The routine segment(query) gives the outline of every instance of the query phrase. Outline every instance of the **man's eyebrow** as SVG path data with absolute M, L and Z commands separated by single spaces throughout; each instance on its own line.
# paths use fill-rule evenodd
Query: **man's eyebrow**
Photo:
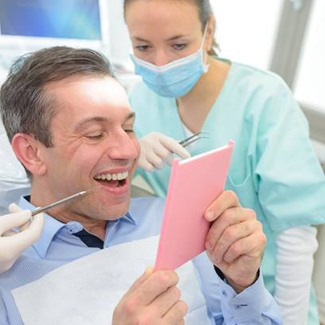
M 96 116 L 84 120 L 77 124 L 75 128 L 76 133 L 77 132 L 80 132 L 89 125 L 91 125 L 95 123 L 100 123 L 107 122 L 108 120 L 106 117 Z M 136 113 L 132 112 L 128 114 L 123 122 L 124 123 L 132 119 L 134 120 L 135 118 L 135 114 Z
M 128 114 L 125 120 L 125 122 L 130 121 L 128 120 L 132 120 L 132 123 L 134 121 L 136 116 L 135 112 L 132 112 Z
M 85 119 L 80 122 L 76 125 L 75 130 L 76 132 L 80 132 L 89 125 L 91 125 L 95 123 L 98 123 L 107 122 L 107 118 L 101 117 L 97 116 L 99 117 L 93 117 Z

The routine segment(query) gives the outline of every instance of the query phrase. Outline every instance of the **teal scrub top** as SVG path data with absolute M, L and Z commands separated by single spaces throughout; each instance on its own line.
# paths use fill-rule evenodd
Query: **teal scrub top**
M 264 231 L 268 239 L 262 266 L 265 283 L 269 291 L 274 295 L 275 277 L 276 237 L 279 232 L 295 226 L 318 224 L 325 222 L 325 180 L 324 173 L 313 150 L 309 137 L 309 130 L 307 121 L 284 81 L 277 75 L 245 65 L 232 62 L 229 72 L 221 92 L 211 109 L 202 128 L 208 137 L 198 141 L 190 152 L 192 156 L 227 144 L 230 139 L 234 140 L 235 144 L 225 189 L 236 191 L 242 206 L 253 209 L 262 223 Z M 176 99 L 159 97 L 142 83 L 134 87 L 129 96 L 131 105 L 136 114 L 135 131 L 139 138 L 151 132 L 160 132 L 179 140 L 186 137 L 183 125 L 178 112 Z M 163 169 L 148 173 L 139 168 L 137 172 L 142 176 L 159 196 L 166 196 L 171 168 L 167 164 Z M 317 313 L 314 305 L 315 318 Z

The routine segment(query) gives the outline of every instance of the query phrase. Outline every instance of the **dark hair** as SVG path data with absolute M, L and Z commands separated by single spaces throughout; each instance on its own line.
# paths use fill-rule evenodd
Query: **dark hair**
M 88 49 L 79 49 L 62 46 L 47 48 L 21 56 L 11 67 L 8 77 L 0 89 L 0 110 L 3 123 L 10 141 L 16 133 L 25 133 L 33 135 L 35 139 L 39 141 L 47 147 L 51 147 L 52 143 L 50 129 L 50 122 L 56 111 L 55 99 L 47 94 L 44 88 L 48 83 L 61 80 L 75 75 L 108 76 L 113 76 L 110 64 L 106 58 L 98 52 Z
M 193 3 L 197 8 L 202 28 L 202 32 L 203 34 L 206 25 L 210 17 L 213 16 L 214 18 L 214 14 L 209 0 L 173 0 L 176 1 L 185 1 Z M 215 39 L 214 38 L 212 48 L 208 53 L 209 55 L 213 55 L 217 56 L 217 53 L 219 49 L 219 45 Z M 123 4 L 124 10 L 124 18 L 127 6 L 130 2 L 134 1 L 136 0 L 124 0 L 124 6 Z M 150 1 L 154 1 L 152 0 L 147 0 Z
M 10 69 L 8 77 L 0 89 L 0 111 L 3 124 L 10 142 L 16 133 L 23 133 L 30 134 L 37 140 L 47 147 L 52 147 L 52 139 L 50 129 L 50 123 L 57 110 L 57 103 L 55 98 L 46 93 L 45 87 L 48 83 L 65 79 L 73 76 L 80 75 L 101 77 L 106 76 L 114 77 L 110 64 L 106 58 L 98 52 L 88 49 L 78 49 L 62 46 L 58 46 L 44 49 L 31 53 L 25 55 L 16 60 Z M 28 176 L 31 177 L 31 173 L 25 168 Z

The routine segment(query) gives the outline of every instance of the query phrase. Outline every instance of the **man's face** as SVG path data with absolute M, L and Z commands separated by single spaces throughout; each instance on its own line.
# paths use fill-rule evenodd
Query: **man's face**
M 50 125 L 53 147 L 49 148 L 41 147 L 42 157 L 46 166 L 46 172 L 41 176 L 40 191 L 32 191 L 33 204 L 36 198 L 38 204 L 43 204 L 52 202 L 80 191 L 100 187 L 100 188 L 70 204 L 64 206 L 64 209 L 54 210 L 65 220 L 81 220 L 86 219 L 113 220 L 121 216 L 128 210 L 130 198 L 130 184 L 140 150 L 138 142 L 133 131 L 134 116 L 130 109 L 126 93 L 122 86 L 115 80 L 109 77 L 100 78 L 78 76 L 49 84 L 45 89 L 48 95 L 54 96 L 58 109 L 52 120 Z M 39 183 L 35 178 L 34 187 Z M 37 198 L 33 193 L 37 193 Z M 42 198 L 41 203 L 38 198 Z

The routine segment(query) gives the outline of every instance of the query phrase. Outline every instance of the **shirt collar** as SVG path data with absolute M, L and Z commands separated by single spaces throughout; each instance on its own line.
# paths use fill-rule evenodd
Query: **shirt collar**
M 44 225 L 40 239 L 36 242 L 33 245 L 34 248 L 43 259 L 46 255 L 53 238 L 59 230 L 65 226 L 65 224 L 48 215 L 44 213 Z M 26 197 L 22 197 L 20 200 L 19 205 L 22 209 L 27 209 L 33 211 L 36 207 L 28 201 L 29 197 L 27 195 Z
M 33 244 L 34 249 L 35 249 L 41 258 L 45 258 L 50 245 L 55 235 L 63 228 L 67 226 L 67 225 L 48 215 L 44 212 L 44 225 L 41 236 L 39 240 Z M 21 197 L 19 204 L 20 208 L 33 211 L 36 207 L 29 202 L 29 196 L 24 196 L 26 197 Z M 130 223 L 136 226 L 136 221 L 128 211 L 125 215 L 115 221 L 119 222 L 121 221 Z
M 129 213 L 131 212 L 127 212 L 122 218 L 119 219 L 122 220 L 123 220 L 132 224 L 133 225 L 137 225 L 136 219 L 132 217 L 133 216 Z

